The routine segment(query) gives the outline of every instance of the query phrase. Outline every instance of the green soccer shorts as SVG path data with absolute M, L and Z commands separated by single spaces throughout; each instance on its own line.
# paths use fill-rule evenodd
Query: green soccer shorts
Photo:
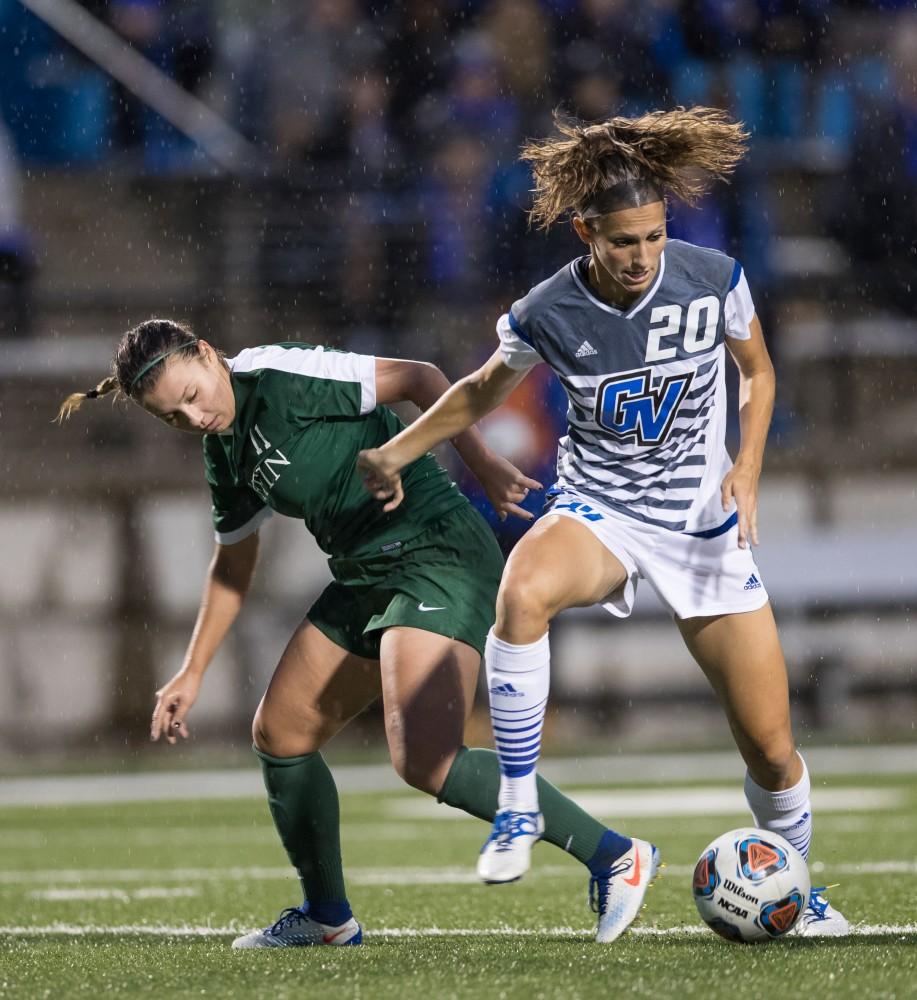
M 379 659 L 382 630 L 405 625 L 459 640 L 483 653 L 486 636 L 494 622 L 496 597 L 503 567 L 503 556 L 487 523 L 469 504 L 455 508 L 392 551 L 358 558 L 330 558 L 329 565 L 335 578 L 308 611 L 308 619 L 336 644 L 361 657 Z

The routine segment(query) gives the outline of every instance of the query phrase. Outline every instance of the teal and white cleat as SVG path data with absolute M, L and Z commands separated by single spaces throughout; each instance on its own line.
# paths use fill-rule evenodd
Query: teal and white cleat
M 522 877 L 530 869 L 532 848 L 542 835 L 544 830 L 543 818 L 540 812 L 515 812 L 507 810 L 498 813 L 495 817 L 491 834 L 481 849 L 477 864 L 477 874 L 486 884 L 498 884 L 512 882 Z
M 339 926 L 324 925 L 312 919 L 304 909 L 292 907 L 283 911 L 273 926 L 238 937 L 233 941 L 232 948 L 237 949 L 356 945 L 362 944 L 362 929 L 354 917 Z
M 824 894 L 827 887 L 822 887 L 812 887 L 807 906 L 800 917 L 795 931 L 798 935 L 811 937 L 822 936 L 844 936 L 850 933 L 849 921 L 830 904 Z
M 634 838 L 631 849 L 626 852 L 603 875 L 593 876 L 590 880 L 590 906 L 598 915 L 598 925 L 595 940 L 600 943 L 609 943 L 620 937 L 639 915 L 647 889 L 653 884 L 660 865 L 660 853 L 654 845 Z

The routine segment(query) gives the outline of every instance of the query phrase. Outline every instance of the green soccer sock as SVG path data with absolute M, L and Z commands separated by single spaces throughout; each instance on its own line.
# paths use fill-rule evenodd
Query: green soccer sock
M 281 840 L 290 860 L 300 877 L 304 895 L 310 906 L 310 914 L 322 922 L 338 924 L 349 918 L 340 847 L 338 794 L 333 776 L 319 752 L 288 758 L 277 758 L 253 747 L 261 762 L 270 811 Z M 346 909 L 346 916 L 339 918 Z
M 604 855 L 609 838 L 605 837 L 607 828 L 564 795 L 554 786 L 539 775 L 537 782 L 539 805 L 545 824 L 543 839 L 559 847 L 587 866 L 595 866 L 597 855 Z M 500 782 L 499 760 L 495 752 L 486 749 L 461 747 L 438 796 L 438 801 L 463 810 L 483 820 L 492 821 L 495 816 Z M 617 854 L 630 847 L 630 840 L 614 836 Z

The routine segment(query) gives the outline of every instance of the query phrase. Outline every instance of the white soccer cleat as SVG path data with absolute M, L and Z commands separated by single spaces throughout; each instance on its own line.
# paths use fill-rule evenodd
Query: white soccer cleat
M 294 947 L 359 945 L 362 941 L 362 929 L 354 917 L 339 926 L 324 925 L 312 919 L 304 909 L 292 907 L 283 911 L 277 921 L 272 926 L 235 938 L 232 949 L 273 948 Z
M 844 936 L 850 934 L 850 928 L 848 920 L 832 906 L 824 895 L 826 887 L 812 887 L 810 894 L 808 904 L 799 919 L 794 932 L 802 936 Z
M 660 863 L 660 854 L 655 845 L 633 838 L 632 847 L 613 863 L 606 874 L 592 877 L 590 881 L 590 906 L 598 915 L 598 925 L 595 940 L 600 943 L 608 943 L 618 938 L 636 919 L 642 907 L 646 892 L 655 879 Z
M 512 882 L 522 877 L 530 868 L 532 848 L 544 832 L 544 822 L 541 812 L 517 812 L 506 810 L 495 815 L 491 834 L 481 850 L 477 863 L 477 875 L 487 884 L 498 884 Z

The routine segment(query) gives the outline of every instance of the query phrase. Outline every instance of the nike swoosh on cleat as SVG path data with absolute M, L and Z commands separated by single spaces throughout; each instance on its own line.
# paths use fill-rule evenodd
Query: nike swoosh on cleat
M 434 607 L 426 606 L 423 601 L 418 606 L 418 610 L 422 612 L 434 611 L 445 610 L 445 607 Z
M 332 934 L 327 934 L 323 935 L 323 944 L 330 944 L 339 937 L 348 932 L 352 928 L 345 927 Z
M 636 887 L 639 883 L 640 879 L 640 861 L 639 848 L 635 848 L 635 854 L 634 869 L 631 876 L 623 879 L 626 884 Z

